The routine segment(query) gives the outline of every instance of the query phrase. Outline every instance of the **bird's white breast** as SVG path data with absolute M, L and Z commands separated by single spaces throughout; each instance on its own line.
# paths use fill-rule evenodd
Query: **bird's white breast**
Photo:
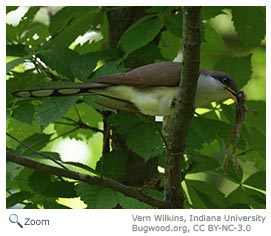
M 176 96 L 178 92 L 178 87 L 152 87 L 144 88 L 138 87 L 126 86 L 120 85 L 122 86 L 114 86 L 103 89 L 96 89 L 92 91 L 98 94 L 129 101 L 131 102 L 144 114 L 155 116 L 167 116 L 171 114 L 172 110 L 172 101 Z M 207 104 L 213 101 L 227 98 L 227 94 L 220 81 L 215 79 L 210 76 L 206 76 L 200 75 L 198 82 L 197 90 L 195 100 L 195 107 L 199 107 Z

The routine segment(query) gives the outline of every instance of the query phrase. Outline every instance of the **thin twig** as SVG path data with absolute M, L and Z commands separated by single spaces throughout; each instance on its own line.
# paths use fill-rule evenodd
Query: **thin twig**
M 82 122 L 82 120 L 79 112 L 76 106 L 74 106 L 75 111 L 77 116 L 79 120 L 79 122 Z
M 60 122 L 56 122 L 54 123 L 60 124 L 74 126 L 80 129 L 88 129 L 93 131 L 96 132 L 104 133 L 104 131 L 96 127 L 90 126 L 82 121 L 80 117 L 79 116 L 79 121 L 76 121 L 68 117 L 64 117 L 61 119 L 64 119 L 71 122 L 72 123 Z

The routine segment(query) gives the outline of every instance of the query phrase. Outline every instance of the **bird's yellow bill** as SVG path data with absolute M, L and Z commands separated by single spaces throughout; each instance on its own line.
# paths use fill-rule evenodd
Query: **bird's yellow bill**
M 237 104 L 238 102 L 236 96 L 237 95 L 236 91 L 235 91 L 232 89 L 228 87 L 226 87 L 226 89 L 229 93 L 229 95 Z

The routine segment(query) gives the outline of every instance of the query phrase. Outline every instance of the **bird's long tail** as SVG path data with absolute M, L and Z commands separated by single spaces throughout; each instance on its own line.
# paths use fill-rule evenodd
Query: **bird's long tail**
M 105 88 L 111 86 L 111 85 L 99 83 L 90 83 L 86 84 L 78 85 L 63 86 L 53 87 L 41 88 L 37 88 L 24 90 L 20 90 L 12 92 L 11 94 L 16 97 L 21 98 L 33 98 L 54 97 L 72 96 L 81 95 L 89 95 L 94 93 L 95 89 L 98 89 Z

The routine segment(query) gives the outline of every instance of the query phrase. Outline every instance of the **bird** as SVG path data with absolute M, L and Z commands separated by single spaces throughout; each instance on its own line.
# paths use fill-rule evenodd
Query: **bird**
M 126 72 L 90 79 L 86 83 L 74 85 L 43 88 L 36 88 L 11 92 L 13 96 L 21 98 L 31 98 L 56 97 L 86 95 L 99 95 L 96 101 L 100 105 L 118 110 L 145 114 L 151 116 L 170 116 L 173 110 L 175 101 L 178 91 L 181 77 L 182 63 L 176 62 L 156 62 L 139 67 Z M 210 70 L 200 69 L 194 104 L 195 108 L 204 106 L 214 101 L 231 98 L 237 103 L 237 97 L 238 89 L 233 79 L 227 74 L 223 72 Z

